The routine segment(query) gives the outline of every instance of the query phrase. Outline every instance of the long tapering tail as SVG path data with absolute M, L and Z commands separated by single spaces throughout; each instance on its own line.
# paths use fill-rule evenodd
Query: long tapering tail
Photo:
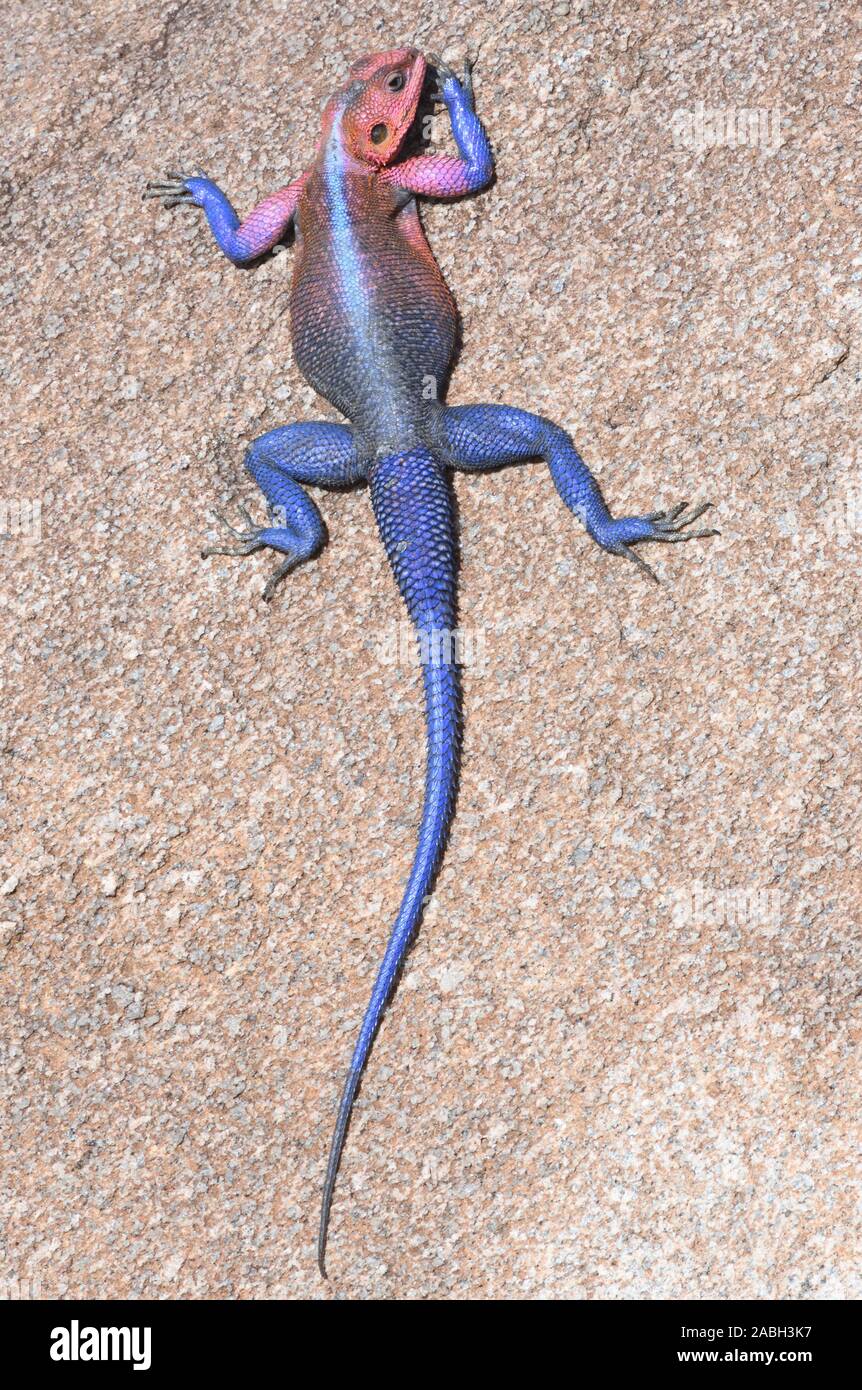
M 322 1199 L 318 1241 L 318 1265 L 324 1279 L 328 1223 L 335 1184 L 353 1104 L 380 1019 L 419 921 L 446 843 L 455 801 L 460 749 L 460 687 L 455 655 L 455 543 L 451 496 L 442 465 L 426 450 L 417 449 L 378 460 L 371 474 L 372 504 L 389 560 L 417 633 L 424 679 L 427 743 L 425 795 L 416 851 L 404 895 L 364 1015 L 343 1089 L 331 1144 Z

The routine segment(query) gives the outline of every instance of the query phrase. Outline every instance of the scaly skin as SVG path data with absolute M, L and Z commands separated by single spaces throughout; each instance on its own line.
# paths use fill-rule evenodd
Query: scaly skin
M 274 430 L 251 444 L 245 462 L 269 503 L 270 525 L 235 531 L 236 545 L 209 553 L 248 554 L 267 546 L 286 556 L 264 591 L 268 599 L 286 572 L 318 552 L 324 541 L 323 520 L 302 486 L 341 487 L 368 480 L 373 510 L 391 568 L 419 638 L 426 700 L 427 760 L 424 804 L 412 870 L 363 1019 L 344 1085 L 327 1167 L 320 1217 L 318 1259 L 322 1275 L 332 1195 L 354 1098 L 379 1024 L 445 847 L 454 806 L 460 741 L 460 693 L 451 640 L 456 618 L 455 532 L 447 467 L 475 471 L 540 457 L 547 462 L 560 496 L 600 546 L 651 571 L 630 547 L 642 540 L 674 542 L 715 533 L 688 529 L 706 507 L 613 519 L 586 464 L 565 431 L 540 416 L 500 405 L 445 407 L 442 399 L 456 339 L 458 312 L 421 229 L 415 196 L 450 198 L 474 192 L 491 182 L 493 165 L 489 142 L 473 108 L 472 91 L 442 61 L 432 60 L 459 154 L 400 157 L 405 137 L 415 118 L 426 77 L 426 60 L 411 48 L 366 57 L 351 68 L 350 81 L 328 103 L 315 159 L 302 176 L 260 203 L 243 223 L 219 188 L 203 175 L 168 174 L 162 183 L 148 185 L 145 196 L 202 207 L 219 248 L 238 265 L 269 252 L 293 222 L 298 240 L 290 306 L 295 359 L 304 376 L 351 424 L 297 424 Z

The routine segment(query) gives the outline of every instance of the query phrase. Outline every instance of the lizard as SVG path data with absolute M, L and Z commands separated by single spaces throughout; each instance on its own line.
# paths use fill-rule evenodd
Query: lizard
M 326 537 L 322 517 L 305 486 L 338 489 L 367 482 L 379 535 L 419 644 L 426 716 L 426 763 L 423 805 L 412 866 L 358 1032 L 338 1106 L 321 1199 L 316 1257 L 323 1278 L 332 1199 L 353 1105 L 377 1030 L 433 885 L 453 819 L 461 739 L 460 671 L 451 635 L 456 631 L 456 542 L 451 470 L 477 473 L 536 459 L 544 460 L 563 502 L 603 550 L 634 561 L 655 580 L 655 574 L 632 548 L 641 541 L 676 542 L 717 534 L 713 529 L 691 529 L 710 503 L 613 518 L 596 480 L 566 431 L 541 415 L 501 404 L 445 405 L 445 390 L 459 332 L 457 309 L 420 224 L 416 198 L 451 199 L 476 193 L 491 183 L 495 171 L 491 145 L 475 108 L 469 63 L 462 78 L 443 60 L 406 46 L 360 58 L 325 108 L 315 156 L 303 174 L 265 197 L 242 222 L 224 192 L 202 173 L 171 172 L 147 185 L 143 196 L 202 208 L 219 249 L 238 266 L 257 261 L 294 229 L 296 247 L 290 301 L 292 347 L 296 364 L 307 381 L 347 422 L 299 422 L 276 428 L 249 444 L 244 465 L 266 498 L 268 524 L 257 526 L 243 508 L 244 530 L 220 517 L 234 538 L 201 554 L 247 555 L 268 547 L 283 557 L 263 591 L 269 600 L 286 574 L 321 551 Z M 445 104 L 458 155 L 409 148 L 424 96 Z

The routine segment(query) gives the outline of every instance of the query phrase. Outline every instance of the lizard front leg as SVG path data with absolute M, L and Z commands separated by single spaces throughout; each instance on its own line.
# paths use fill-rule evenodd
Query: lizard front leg
M 382 171 L 380 175 L 381 181 L 414 194 L 443 198 L 459 197 L 486 187 L 493 175 L 493 158 L 489 140 L 474 109 L 472 88 L 468 79 L 463 84 L 450 67 L 437 58 L 433 62 L 440 83 L 442 99 L 447 107 L 453 134 L 459 153 L 459 158 L 442 155 L 422 155 L 407 159 Z
M 235 264 L 242 265 L 256 259 L 270 250 L 284 235 L 294 217 L 305 176 L 271 194 L 257 205 L 247 219 L 242 222 L 229 200 L 217 184 L 198 170 L 191 176 L 173 172 L 167 173 L 162 181 L 148 183 L 142 197 L 157 198 L 167 207 L 187 204 L 203 208 L 219 249 Z
M 596 481 L 567 432 L 544 417 L 511 407 L 485 404 L 446 408 L 439 417 L 440 446 L 451 466 L 467 471 L 488 471 L 512 463 L 541 458 L 547 463 L 560 496 L 595 541 L 605 550 L 629 558 L 656 580 L 656 574 L 630 547 L 641 541 L 680 542 L 719 534 L 713 529 L 693 531 L 688 529 L 711 505 L 705 502 L 688 511 L 686 503 L 645 515 L 613 518 Z
M 365 469 L 356 452 L 352 432 L 344 426 L 327 422 L 318 422 L 280 427 L 252 442 L 246 455 L 245 466 L 267 498 L 270 526 L 256 526 L 248 512 L 240 509 L 247 529 L 238 530 L 217 513 L 218 518 L 235 538 L 232 545 L 205 548 L 201 555 L 249 555 L 267 546 L 287 556 L 268 581 L 262 597 L 271 599 L 280 581 L 299 564 L 317 554 L 325 542 L 326 532 L 320 512 L 301 484 L 332 488 L 348 487 L 364 478 Z

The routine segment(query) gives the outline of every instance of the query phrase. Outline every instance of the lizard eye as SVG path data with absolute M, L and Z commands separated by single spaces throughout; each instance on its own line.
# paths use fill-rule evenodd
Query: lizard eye
M 380 144 L 387 138 L 388 132 L 388 127 L 382 123 L 378 123 L 373 126 L 370 133 L 371 141 L 375 144 Z
M 404 76 L 402 72 L 397 71 L 390 74 L 387 78 L 385 84 L 388 91 L 395 92 L 400 91 L 404 85 Z

